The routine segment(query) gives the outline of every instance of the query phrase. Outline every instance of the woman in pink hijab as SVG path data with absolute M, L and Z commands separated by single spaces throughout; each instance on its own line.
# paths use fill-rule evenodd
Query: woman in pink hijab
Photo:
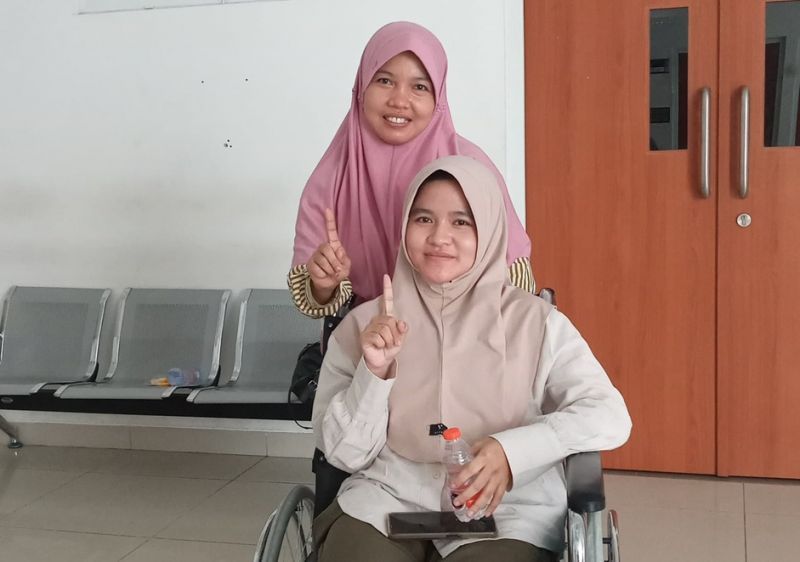
M 350 109 L 330 145 L 305 186 L 298 211 L 292 268 L 288 276 L 288 283 L 297 307 L 308 316 L 317 317 L 334 314 L 354 295 L 357 304 L 381 295 L 383 274 L 393 272 L 400 241 L 402 203 L 408 183 L 425 164 L 440 156 L 465 155 L 485 164 L 495 175 L 502 190 L 509 228 L 507 263 L 512 284 L 529 291 L 534 290 L 530 265 L 530 240 L 514 210 L 501 174 L 481 149 L 456 133 L 449 110 L 446 88 L 447 60 L 443 47 L 435 36 L 425 28 L 409 22 L 395 22 L 380 28 L 369 41 L 363 53 L 354 85 Z

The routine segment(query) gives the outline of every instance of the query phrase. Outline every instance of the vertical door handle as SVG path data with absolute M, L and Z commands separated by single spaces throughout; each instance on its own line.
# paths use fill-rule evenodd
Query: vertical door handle
M 710 103 L 711 91 L 707 86 L 701 89 L 701 122 L 700 126 L 701 134 L 700 159 L 700 193 L 703 198 L 708 198 L 710 194 Z
M 747 198 L 749 193 L 749 114 L 750 96 L 748 86 L 743 86 L 741 92 L 740 138 L 740 166 L 739 189 L 739 194 L 742 199 Z

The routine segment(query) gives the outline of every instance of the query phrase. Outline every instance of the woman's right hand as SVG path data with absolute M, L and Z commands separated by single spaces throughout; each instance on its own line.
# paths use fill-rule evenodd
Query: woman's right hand
M 325 209 L 326 228 L 328 241 L 320 245 L 306 264 L 310 277 L 312 294 L 317 303 L 326 304 L 332 297 L 336 289 L 342 281 L 348 278 L 350 273 L 351 261 L 339 239 L 335 218 L 331 209 Z
M 388 275 L 384 275 L 384 290 L 381 300 L 381 312 L 375 316 L 361 334 L 360 339 L 361 349 L 367 368 L 374 374 L 380 378 L 385 379 L 389 376 L 391 366 L 402 347 L 405 336 L 408 330 L 408 325 L 404 321 L 396 319 L 393 314 L 393 292 L 391 279 Z

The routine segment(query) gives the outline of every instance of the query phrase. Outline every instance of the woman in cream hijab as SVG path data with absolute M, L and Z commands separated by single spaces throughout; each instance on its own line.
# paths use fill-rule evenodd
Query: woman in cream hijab
M 384 279 L 384 295 L 355 309 L 332 335 L 320 378 L 313 416 L 317 444 L 332 465 L 353 474 L 342 485 L 337 499 L 314 523 L 321 561 L 407 561 L 497 559 L 506 561 L 555 560 L 562 546 L 566 498 L 561 462 L 570 453 L 616 448 L 626 441 L 632 426 L 624 402 L 578 332 L 565 316 L 539 298 L 510 284 L 506 267 L 507 226 L 502 194 L 493 173 L 480 163 L 466 156 L 448 156 L 431 162 L 413 179 L 404 204 L 402 241 L 393 280 Z M 474 480 L 455 500 L 457 504 L 480 493 L 475 509 L 484 508 L 497 519 L 497 540 L 391 540 L 386 537 L 388 512 L 439 510 L 445 473 L 441 464 L 442 438 L 430 435 L 431 425 L 459 426 L 476 457 L 458 476 L 459 483 Z

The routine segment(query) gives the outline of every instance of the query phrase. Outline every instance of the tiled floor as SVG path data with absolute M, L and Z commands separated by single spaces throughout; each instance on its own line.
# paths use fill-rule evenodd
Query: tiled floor
M 16 457 L 8 449 L 0 449 L 0 559 L 4 562 L 71 561 L 226 562 L 251 561 L 263 521 L 294 483 L 312 482 L 309 459 L 123 450 L 26 446 Z M 607 502 L 620 513 L 623 561 L 772 562 L 797 562 L 796 536 L 800 530 L 800 482 L 678 477 L 609 472 L 606 477 Z

